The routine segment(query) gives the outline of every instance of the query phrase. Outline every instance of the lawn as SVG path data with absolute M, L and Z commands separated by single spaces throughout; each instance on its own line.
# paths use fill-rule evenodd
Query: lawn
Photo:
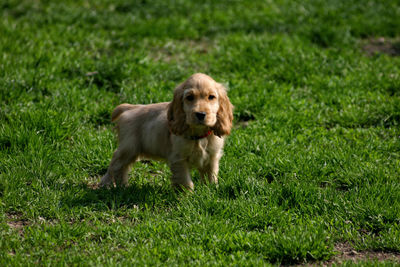
M 75 1 L 1 0 L 0 5 L 0 266 L 60 265 L 259 266 L 274 264 L 357 264 L 393 266 L 400 263 L 400 4 L 398 0 L 319 0 L 177 1 L 79 0 Z M 235 108 L 235 128 L 227 140 L 221 164 L 218 187 L 203 185 L 194 171 L 194 194 L 175 193 L 169 182 L 170 171 L 164 163 L 147 161 L 136 164 L 130 175 L 129 186 L 125 188 L 99 189 L 96 185 L 106 171 L 113 152 L 117 145 L 110 117 L 113 108 L 120 103 L 153 103 L 171 100 L 174 87 L 195 72 L 205 72 L 229 88 L 229 97 Z

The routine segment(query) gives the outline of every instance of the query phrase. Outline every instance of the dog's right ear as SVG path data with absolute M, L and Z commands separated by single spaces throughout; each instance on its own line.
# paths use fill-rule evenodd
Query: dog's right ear
M 174 95 L 173 100 L 169 105 L 167 114 L 168 124 L 170 130 L 173 134 L 177 135 L 181 135 L 188 129 L 188 125 L 186 123 L 186 117 L 185 113 L 183 109 L 183 95 L 185 82 L 176 87 L 174 91 Z

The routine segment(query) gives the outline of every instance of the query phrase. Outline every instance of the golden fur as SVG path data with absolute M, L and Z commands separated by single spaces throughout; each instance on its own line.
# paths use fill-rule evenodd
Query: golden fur
M 173 186 L 182 186 L 190 190 L 194 189 L 190 174 L 190 168 L 194 167 L 198 169 L 204 182 L 217 183 L 218 179 L 219 160 L 221 159 L 225 136 L 230 134 L 233 117 L 232 111 L 233 107 L 230 102 L 225 88 L 210 77 L 204 74 L 199 73 L 193 75 L 187 80 L 175 88 L 173 102 L 168 102 L 145 105 L 138 105 L 122 104 L 116 107 L 112 114 L 112 121 L 117 123 L 119 146 L 114 154 L 107 172 L 101 179 L 100 186 L 116 185 L 127 185 L 130 164 L 142 158 L 165 159 L 168 163 L 172 172 L 171 182 Z

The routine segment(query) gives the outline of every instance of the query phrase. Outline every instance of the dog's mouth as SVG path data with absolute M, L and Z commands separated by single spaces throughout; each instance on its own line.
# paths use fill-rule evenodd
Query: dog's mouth
M 194 124 L 199 125 L 203 125 L 207 126 L 207 123 L 204 121 L 200 121 L 202 120 L 195 119 Z
M 215 123 L 210 122 L 212 121 L 206 120 L 200 120 L 195 118 L 193 119 L 192 120 L 190 124 L 193 126 L 201 128 L 208 127 L 213 127 Z
M 194 112 L 191 117 L 191 124 L 193 125 L 202 126 L 211 127 L 215 124 L 215 120 L 213 120 L 210 116 L 210 115 L 205 112 Z

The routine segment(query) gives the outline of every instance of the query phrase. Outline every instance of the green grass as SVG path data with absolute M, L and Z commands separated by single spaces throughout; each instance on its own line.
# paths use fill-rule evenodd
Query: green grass
M 331 260 L 336 253 L 333 246 L 338 243 L 349 243 L 358 251 L 400 252 L 400 57 L 378 53 L 370 57 L 362 48 L 372 39 L 383 37 L 400 51 L 400 5 L 398 1 L 282 0 L 260 1 L 106 1 L 26 1 L 3 0 L 0 7 L 0 265 L 165 265 L 228 266 L 310 263 Z M 227 141 L 221 164 L 219 187 L 202 185 L 194 172 L 195 194 L 175 194 L 170 187 L 170 171 L 164 164 L 156 162 L 138 163 L 132 171 L 128 187 L 124 189 L 96 189 L 92 187 L 105 172 L 116 144 L 109 113 L 119 103 L 151 103 L 171 100 L 173 88 L 195 72 L 204 72 L 228 86 L 230 99 L 235 106 L 235 129 Z M 372 260 L 363 264 L 378 264 Z M 382 265 L 393 265 L 389 260 Z

